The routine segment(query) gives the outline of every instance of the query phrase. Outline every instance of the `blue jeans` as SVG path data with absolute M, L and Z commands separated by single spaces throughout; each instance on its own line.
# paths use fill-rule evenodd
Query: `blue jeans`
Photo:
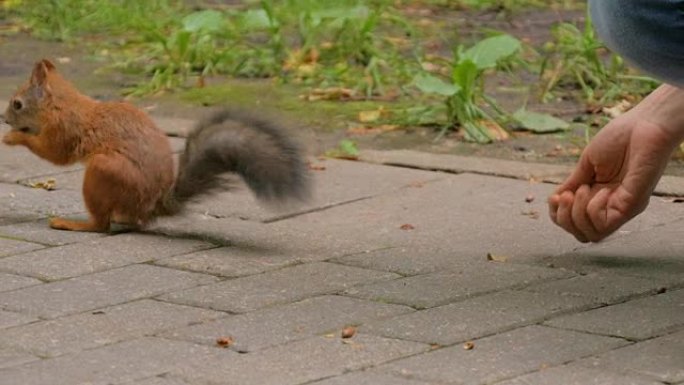
M 590 11 L 598 34 L 609 48 L 623 56 L 626 60 L 643 71 L 664 82 L 684 88 L 684 0 L 589 0 Z

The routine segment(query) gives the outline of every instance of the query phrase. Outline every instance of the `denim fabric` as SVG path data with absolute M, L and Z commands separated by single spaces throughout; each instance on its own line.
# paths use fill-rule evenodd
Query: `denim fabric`
M 684 83 L 684 0 L 589 0 L 590 11 L 598 34 L 609 48 L 623 56 L 626 60 L 643 71 L 664 82 L 682 87 Z

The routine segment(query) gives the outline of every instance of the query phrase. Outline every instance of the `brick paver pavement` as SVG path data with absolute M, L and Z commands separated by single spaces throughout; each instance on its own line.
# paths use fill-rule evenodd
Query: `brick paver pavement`
M 216 195 L 191 207 L 183 216 L 160 221 L 144 233 L 84 234 L 49 230 L 45 218 L 51 215 L 84 216 L 79 189 L 82 167 L 56 168 L 21 150 L 2 147 L 0 159 L 0 385 L 106 385 L 314 384 L 322 385 L 557 384 L 643 385 L 684 384 L 684 206 L 655 196 L 649 210 L 604 243 L 583 246 L 549 223 L 544 200 L 554 186 L 526 179 L 557 181 L 564 167 L 411 153 L 369 153 L 362 162 L 314 159 L 315 198 L 306 205 L 273 211 L 259 207 L 244 188 Z M 50 191 L 28 187 L 26 182 L 56 178 L 58 190 Z M 676 192 L 683 181 L 670 177 L 662 188 Z M 343 327 L 354 326 L 357 334 L 347 339 L 340 338 Z M 163 124 L 185 128 L 189 122 L 165 119 Z M 378 164 L 389 163 L 450 172 L 429 171 Z M 231 337 L 231 346 L 220 346 L 216 340 Z

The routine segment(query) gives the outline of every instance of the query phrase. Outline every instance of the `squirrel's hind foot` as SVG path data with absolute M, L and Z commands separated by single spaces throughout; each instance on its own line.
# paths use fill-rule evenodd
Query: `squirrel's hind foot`
M 77 221 L 61 218 L 56 217 L 50 219 L 49 224 L 51 228 L 60 230 L 77 231 L 100 232 L 107 232 L 110 226 L 109 222 L 102 223 L 93 220 L 83 221 Z

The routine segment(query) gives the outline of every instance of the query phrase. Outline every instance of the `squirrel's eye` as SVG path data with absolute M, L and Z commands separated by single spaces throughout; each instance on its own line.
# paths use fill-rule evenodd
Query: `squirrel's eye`
M 23 104 L 21 101 L 21 100 L 16 99 L 12 101 L 12 106 L 14 110 L 18 111 L 22 109 L 23 108 Z

